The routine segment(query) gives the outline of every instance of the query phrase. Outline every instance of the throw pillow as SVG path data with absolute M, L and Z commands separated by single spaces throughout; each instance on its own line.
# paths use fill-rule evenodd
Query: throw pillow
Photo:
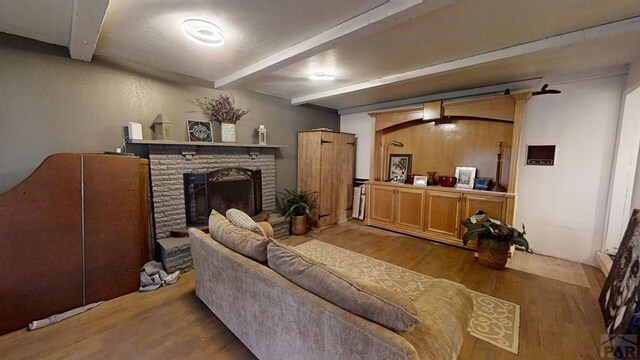
M 385 289 L 369 281 L 352 278 L 345 274 L 337 271 L 304 256 L 293 249 L 276 241 L 274 241 L 268 245 L 268 265 L 274 270 L 286 278 L 307 290 L 348 311 L 377 323 L 394 331 L 401 332 L 409 331 L 416 325 L 421 323 L 417 309 L 408 296 L 394 291 Z
M 240 210 L 232 208 L 226 212 L 226 218 L 234 225 L 241 228 L 254 232 L 259 235 L 266 236 L 264 231 L 250 216 Z
M 209 219 L 209 230 L 212 238 L 229 248 L 243 255 L 260 262 L 266 263 L 267 259 L 267 246 L 271 240 L 265 237 L 248 230 L 240 228 L 232 224 L 221 214 L 213 210 Z

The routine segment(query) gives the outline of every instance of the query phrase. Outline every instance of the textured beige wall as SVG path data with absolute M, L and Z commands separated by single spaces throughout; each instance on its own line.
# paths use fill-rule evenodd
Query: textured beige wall
M 44 45 L 20 38 L 0 36 L 0 193 L 10 189 L 28 176 L 48 155 L 59 152 L 95 152 L 112 151 L 119 146 L 124 135 L 123 126 L 130 121 L 143 123 L 145 140 L 151 138 L 150 125 L 158 112 L 168 116 L 173 124 L 175 140 L 185 140 L 186 119 L 207 119 L 193 102 L 195 97 L 214 96 L 221 92 L 213 89 L 141 74 L 96 61 L 89 63 L 72 60 L 65 54 L 66 49 Z M 324 127 L 339 130 L 339 117 L 335 114 L 291 105 L 287 100 L 246 91 L 232 91 L 237 105 L 250 111 L 238 124 L 238 142 L 254 143 L 255 129 L 263 123 L 268 131 L 268 142 L 290 146 L 276 152 L 277 189 L 296 187 L 297 130 Z M 219 125 L 214 124 L 214 138 L 220 140 Z

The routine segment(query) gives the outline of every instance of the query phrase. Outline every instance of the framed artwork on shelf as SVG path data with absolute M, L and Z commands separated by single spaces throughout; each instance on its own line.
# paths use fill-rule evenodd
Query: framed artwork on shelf
M 428 178 L 428 176 L 415 176 L 414 179 L 413 185 L 426 186 L 427 186 Z
M 455 176 L 457 180 L 455 187 L 460 188 L 464 188 L 473 189 L 474 185 L 474 181 L 476 174 L 476 167 L 456 167 Z
M 212 131 L 212 126 L 210 121 L 195 120 L 187 119 L 187 127 L 188 141 L 193 142 L 213 142 Z
M 389 157 L 389 167 L 388 178 L 391 182 L 398 183 L 405 183 L 407 175 L 411 172 L 412 154 L 391 154 Z

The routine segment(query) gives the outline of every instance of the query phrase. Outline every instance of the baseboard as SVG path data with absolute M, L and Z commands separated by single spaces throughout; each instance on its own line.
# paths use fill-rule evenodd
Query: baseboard
M 599 266 L 599 267 L 605 276 L 606 277 L 607 277 L 611 268 L 613 264 L 613 260 L 606 254 L 602 252 L 596 252 L 596 260 Z

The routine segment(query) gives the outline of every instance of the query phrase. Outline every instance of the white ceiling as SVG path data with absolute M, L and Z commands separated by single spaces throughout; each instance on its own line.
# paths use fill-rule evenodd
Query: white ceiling
M 95 56 L 124 65 L 140 65 L 203 79 L 225 89 L 241 88 L 289 99 L 296 103 L 309 103 L 336 109 L 345 109 L 371 104 L 565 73 L 591 70 L 627 64 L 640 55 L 640 19 L 623 20 L 640 16 L 640 0 L 535 0 L 361 0 L 357 1 L 271 0 L 164 1 L 154 0 L 93 0 L 103 6 L 88 6 L 79 0 L 1 0 L 0 5 L 0 31 L 68 47 L 73 58 L 90 60 L 95 45 Z M 204 48 L 186 39 L 180 31 L 181 22 L 189 18 L 200 18 L 214 22 L 224 30 L 226 43 L 222 48 Z M 310 81 L 307 75 L 319 71 L 332 72 L 337 78 L 333 81 Z

